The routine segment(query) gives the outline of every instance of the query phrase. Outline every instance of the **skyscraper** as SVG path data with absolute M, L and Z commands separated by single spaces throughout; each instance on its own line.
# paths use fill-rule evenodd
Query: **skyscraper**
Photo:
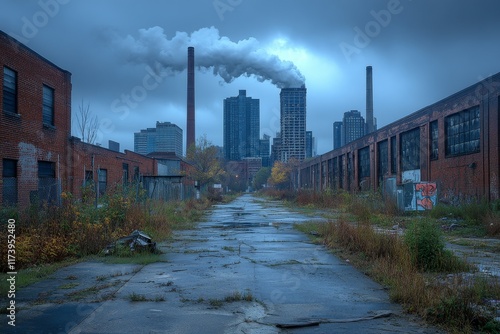
M 286 163 L 291 158 L 295 158 L 301 161 L 305 159 L 306 155 L 306 89 L 304 85 L 300 88 L 282 88 L 280 95 L 280 124 L 281 142 L 279 155 L 278 159 Z
M 352 110 L 344 113 L 342 125 L 343 123 L 343 129 L 344 145 L 359 138 L 365 135 L 365 121 L 361 114 L 358 110 Z
M 145 155 L 152 152 L 173 152 L 180 157 L 183 155 L 183 133 L 181 128 L 174 124 L 169 122 L 157 122 L 155 128 L 150 128 L 144 129 L 139 132 L 134 133 L 134 152 Z
M 339 121 L 337 121 L 333 123 L 333 149 L 335 149 L 339 148 L 344 145 L 343 138 L 343 123 Z
M 270 154 L 271 156 L 270 147 L 270 136 L 266 134 L 264 134 L 262 139 L 260 139 L 259 155 L 262 159 L 262 167 L 269 167 L 270 165 Z
M 306 131 L 306 158 L 310 158 L 314 156 L 315 156 L 315 139 L 313 136 L 313 135 L 312 131 Z
M 374 118 L 373 105 L 373 95 L 372 66 L 367 66 L 366 69 L 366 129 L 365 133 L 367 134 L 372 132 L 376 130 Z
M 224 99 L 224 104 L 223 127 L 224 131 L 223 135 L 224 157 L 227 160 L 237 161 L 247 157 L 258 157 L 260 142 L 259 138 L 260 130 L 260 103 L 259 99 L 255 99 L 246 96 L 246 90 L 239 90 L 239 95 L 236 97 L 231 97 Z

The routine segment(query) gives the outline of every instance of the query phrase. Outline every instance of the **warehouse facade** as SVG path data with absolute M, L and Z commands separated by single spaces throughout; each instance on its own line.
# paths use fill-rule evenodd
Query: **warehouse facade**
M 156 176 L 158 172 L 158 163 L 156 159 L 125 150 L 124 154 L 82 142 L 71 135 L 71 73 L 59 67 L 4 33 L 0 31 L 0 79 L 2 86 L 0 93 L 0 175 L 0 206 L 12 206 L 25 207 L 31 204 L 42 203 L 60 203 L 62 192 L 72 192 L 78 199 L 81 195 L 82 187 L 92 182 L 102 195 L 117 185 L 126 185 L 143 176 Z
M 500 188 L 499 135 L 500 72 L 425 108 L 420 110 L 346 145 L 304 162 L 299 166 L 297 187 L 319 191 L 327 189 L 353 191 L 382 189 L 395 194 L 409 184 L 431 184 L 441 200 L 451 201 L 473 199 L 485 199 L 489 201 L 499 199 Z

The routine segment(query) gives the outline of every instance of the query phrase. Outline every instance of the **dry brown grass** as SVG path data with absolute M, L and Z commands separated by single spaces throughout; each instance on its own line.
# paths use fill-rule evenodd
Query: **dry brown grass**
M 415 262 L 408 247 L 402 238 L 396 234 L 383 234 L 375 232 L 371 225 L 366 223 L 354 224 L 348 222 L 343 215 L 338 221 L 323 225 L 321 234 L 327 247 L 339 250 L 339 255 L 349 258 L 354 265 L 359 267 L 375 279 L 388 287 L 391 300 L 400 303 L 408 312 L 417 314 L 434 323 L 445 326 L 452 333 L 470 333 L 477 329 L 490 330 L 487 328 L 500 329 L 492 320 L 491 316 L 480 314 L 479 310 L 487 299 L 500 299 L 500 291 L 497 281 L 491 282 L 473 280 L 465 282 L 459 278 L 445 284 L 436 279 L 436 274 L 423 272 Z M 444 266 L 457 266 L 461 263 L 446 260 L 442 262 Z
M 63 194 L 63 205 L 59 207 L 33 207 L 23 212 L 19 212 L 16 227 L 16 270 L 36 265 L 61 261 L 70 257 L 80 257 L 101 252 L 109 243 L 123 236 L 129 235 L 133 230 L 142 230 L 149 234 L 156 242 L 166 239 L 179 224 L 185 224 L 200 218 L 205 208 L 211 204 L 207 201 L 189 201 L 177 203 L 168 203 L 156 201 L 146 201 L 136 202 L 133 197 L 121 191 L 113 193 L 105 199 L 104 205 L 97 209 L 92 202 L 84 203 L 77 201 L 68 193 Z M 7 272 L 7 257 L 3 257 L 0 261 L 0 271 Z M 7 242 L 0 244 L 0 252 L 7 254 Z

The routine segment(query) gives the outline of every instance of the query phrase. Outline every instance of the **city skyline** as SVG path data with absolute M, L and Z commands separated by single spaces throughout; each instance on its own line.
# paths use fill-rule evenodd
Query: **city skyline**
M 134 132 L 134 152 L 146 155 L 155 152 L 173 152 L 179 157 L 183 157 L 183 131 L 179 126 L 170 122 L 164 122 L 156 121 L 156 127 L 152 128 L 141 129 L 139 132 Z
M 23 2 L 7 0 L 3 3 L 0 15 L 0 29 L 72 74 L 72 107 L 73 117 L 83 99 L 101 119 L 99 144 L 105 146 L 109 139 L 120 143 L 122 149 L 133 149 L 132 133 L 156 120 L 167 119 L 177 124 L 186 132 L 186 72 L 184 68 L 173 67 L 169 75 L 158 72 L 154 61 L 143 61 L 142 55 L 123 52 L 124 42 L 144 41 L 146 36 L 159 43 L 163 48 L 181 42 L 174 55 L 186 63 L 186 50 L 183 43 L 202 40 L 231 49 L 217 57 L 227 66 L 198 64 L 196 68 L 196 137 L 205 134 L 216 145 L 222 146 L 222 100 L 240 89 L 245 89 L 261 99 L 261 133 L 274 137 L 279 130 L 279 91 L 284 81 L 271 75 L 245 74 L 230 66 L 235 58 L 250 62 L 249 56 L 262 57 L 271 65 L 277 56 L 281 61 L 270 69 L 288 68 L 281 73 L 296 73 L 295 80 L 304 79 L 308 88 L 307 130 L 313 131 L 318 143 L 318 153 L 328 152 L 332 146 L 332 125 L 347 110 L 365 110 L 365 68 L 372 65 L 376 71 L 373 89 L 374 114 L 380 128 L 499 71 L 497 60 L 500 55 L 500 46 L 495 42 L 500 23 L 496 16 L 500 6 L 497 1 L 462 1 L 459 5 L 449 0 L 439 2 L 423 1 L 297 1 L 286 6 L 286 15 L 276 15 L 283 5 L 279 2 L 260 1 L 226 3 L 225 11 L 211 2 L 183 1 L 156 2 L 106 1 L 91 4 L 79 1 L 57 1 Z M 197 41 L 195 58 L 208 54 L 201 52 L 206 45 Z M 257 25 L 247 18 L 259 16 L 261 24 Z
M 278 155 L 277 160 L 284 162 L 288 162 L 292 157 L 301 161 L 306 158 L 306 133 L 307 129 L 306 125 L 307 105 L 307 90 L 304 85 L 300 88 L 282 88 L 280 95 L 280 136 L 281 142 L 278 149 Z
M 223 143 L 224 157 L 227 160 L 237 161 L 246 158 L 260 156 L 260 100 L 250 97 L 246 95 L 246 90 L 239 90 L 238 96 L 225 98 L 224 103 L 223 119 L 224 139 Z

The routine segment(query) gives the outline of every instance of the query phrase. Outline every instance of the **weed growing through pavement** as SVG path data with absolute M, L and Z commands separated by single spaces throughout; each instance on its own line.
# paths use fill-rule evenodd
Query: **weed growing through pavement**
M 211 307 L 218 308 L 223 306 L 224 304 L 237 302 L 242 301 L 250 302 L 255 300 L 252 294 L 249 290 L 246 290 L 246 291 L 242 293 L 238 291 L 235 291 L 231 293 L 223 298 L 220 299 L 216 298 L 212 298 L 208 300 L 208 302 Z M 202 298 L 198 299 L 198 302 L 203 301 L 205 299 Z
M 60 286 L 59 285 L 59 289 L 71 289 L 76 287 L 79 286 L 80 283 L 76 282 L 70 282 L 72 283 L 67 283 Z

